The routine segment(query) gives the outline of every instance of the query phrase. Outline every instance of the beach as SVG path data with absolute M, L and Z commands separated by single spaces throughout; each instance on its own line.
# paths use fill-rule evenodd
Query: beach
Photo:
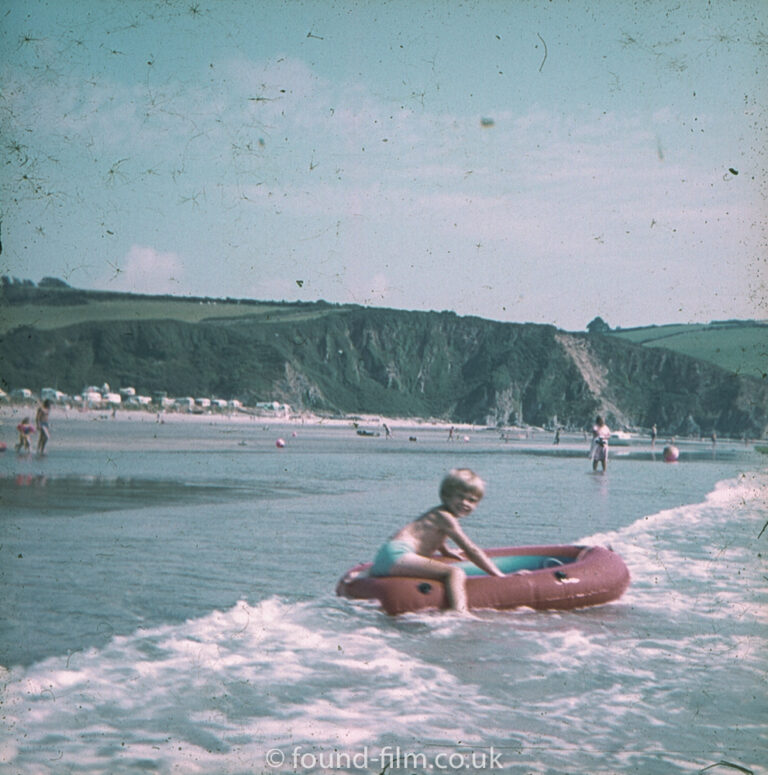
M 644 437 L 612 449 L 607 474 L 592 473 L 584 436 L 564 433 L 558 446 L 548 431 L 455 426 L 452 442 L 447 424 L 371 417 L 283 421 L 261 418 L 116 412 L 52 412 L 49 454 L 42 458 L 13 453 L 17 408 L 2 409 L 0 436 L 10 448 L 0 456 L 2 620 L 0 662 L 4 689 L 0 763 L 11 772 L 317 773 L 494 771 L 508 773 L 689 773 L 725 761 L 764 774 L 764 692 L 767 583 L 763 571 L 768 475 L 763 456 L 742 442 L 680 440 L 680 462 L 668 465 Z M 627 593 L 614 604 L 571 612 L 477 611 L 466 617 L 435 612 L 388 617 L 374 605 L 335 597 L 335 582 L 350 566 L 370 559 L 381 541 L 434 502 L 442 474 L 459 464 L 473 468 L 487 481 L 487 494 L 464 528 L 480 546 L 549 543 L 609 544 L 625 559 L 633 579 Z

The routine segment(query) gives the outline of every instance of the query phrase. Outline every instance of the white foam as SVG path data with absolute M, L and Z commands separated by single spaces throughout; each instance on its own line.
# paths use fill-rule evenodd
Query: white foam
M 610 545 L 622 556 L 630 569 L 633 580 L 624 600 L 632 604 L 671 615 L 694 609 L 721 618 L 749 616 L 764 617 L 757 603 L 768 590 L 763 576 L 759 573 L 756 540 L 768 517 L 768 472 L 756 472 L 718 483 L 701 503 L 684 505 L 645 516 L 628 526 L 612 533 L 595 534 L 584 539 L 579 543 Z M 746 596 L 742 585 L 748 587 Z M 733 584 L 740 579 L 744 584 Z
M 358 632 L 318 625 L 320 609 L 309 604 L 290 605 L 273 598 L 252 607 L 242 601 L 232 608 L 177 626 L 166 626 L 115 638 L 104 648 L 74 655 L 65 668 L 61 659 L 50 659 L 26 669 L 14 668 L 8 677 L 5 700 L 6 728 L 12 732 L 2 744 L 2 762 L 20 772 L 45 771 L 47 760 L 56 757 L 60 766 L 104 767 L 104 762 L 146 759 L 162 769 L 178 765 L 183 771 L 221 771 L 222 755 L 234 752 L 254 769 L 261 768 L 265 750 L 305 742 L 332 748 L 369 745 L 384 732 L 409 740 L 416 729 L 423 737 L 452 735 L 462 740 L 482 739 L 484 730 L 461 722 L 487 703 L 474 687 L 461 684 L 449 671 L 396 649 L 398 633 L 384 634 L 381 628 L 364 628 Z
M 750 523 L 759 524 L 768 510 L 768 471 L 743 473 L 737 479 L 725 480 L 717 483 L 713 491 L 708 494 L 703 502 L 692 504 L 686 504 L 642 517 L 632 524 L 617 531 L 608 533 L 594 534 L 579 541 L 579 543 L 591 543 L 610 544 L 617 541 L 628 542 L 634 537 L 646 537 L 654 534 L 661 530 L 678 528 L 682 534 L 687 529 L 695 526 L 704 518 L 714 515 L 717 520 L 722 519 L 723 513 L 735 507 L 742 518 L 746 517 Z
M 569 762 L 579 761 L 581 771 L 641 770 L 637 752 L 616 753 L 607 765 L 604 752 L 631 743 L 631 729 L 645 730 L 644 752 L 670 764 L 662 742 L 714 733 L 723 720 L 704 693 L 708 681 L 726 682 L 737 673 L 737 685 L 750 686 L 764 675 L 765 659 L 761 644 L 761 607 L 768 590 L 755 561 L 757 535 L 766 518 L 766 475 L 754 475 L 722 483 L 702 502 L 649 515 L 629 527 L 582 541 L 613 545 L 629 565 L 633 583 L 619 603 L 585 612 L 537 613 L 528 610 L 480 614 L 475 619 L 424 613 L 391 620 L 373 607 L 341 600 L 291 604 L 279 598 L 237 605 L 179 625 L 158 627 L 115 638 L 104 647 L 3 672 L 5 721 L 0 734 L 0 761 L 9 771 L 32 774 L 74 771 L 221 773 L 263 772 L 265 750 L 298 745 L 351 752 L 393 740 L 416 751 L 452 740 L 481 746 L 491 740 L 508 742 L 507 762 L 534 772 L 544 759 L 548 771 L 567 771 Z M 702 762 L 679 747 L 677 761 Z M 737 717 L 739 729 L 748 730 L 747 719 Z M 517 741 L 509 729 L 524 730 Z
M 546 664 L 555 665 L 561 668 L 575 667 L 594 657 L 598 657 L 602 647 L 597 637 L 589 635 L 578 629 L 571 629 L 548 635 L 546 650 L 538 655 L 538 660 Z

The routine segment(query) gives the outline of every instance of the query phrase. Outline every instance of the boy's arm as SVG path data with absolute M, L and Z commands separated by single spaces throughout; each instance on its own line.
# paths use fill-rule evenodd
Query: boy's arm
M 501 577 L 505 576 L 488 557 L 482 549 L 474 544 L 463 531 L 460 526 L 457 519 L 451 515 L 444 512 L 440 512 L 441 521 L 443 522 L 443 529 L 447 536 L 457 544 L 464 551 L 466 555 L 472 562 L 490 575 Z
M 444 540 L 442 545 L 440 546 L 438 551 L 444 556 L 450 558 L 458 560 L 464 560 L 464 557 L 450 548 Z

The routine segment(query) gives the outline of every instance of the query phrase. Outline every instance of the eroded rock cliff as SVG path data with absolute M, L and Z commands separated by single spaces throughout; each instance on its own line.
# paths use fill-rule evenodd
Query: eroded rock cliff
M 662 433 L 718 432 L 763 437 L 768 423 L 768 387 L 759 379 L 737 375 L 702 361 L 660 349 L 649 349 L 604 335 L 563 333 L 552 326 L 502 323 L 447 313 L 432 313 L 320 305 L 306 309 L 306 314 L 226 318 L 193 323 L 168 320 L 90 322 L 44 331 L 28 326 L 9 331 L 0 342 L 3 381 L 8 387 L 54 385 L 67 392 L 79 392 L 85 384 L 135 385 L 140 391 L 166 390 L 173 395 L 219 395 L 251 402 L 277 399 L 311 411 L 429 417 L 493 425 L 523 424 L 583 427 L 600 411 L 613 426 L 648 427 L 655 422 Z

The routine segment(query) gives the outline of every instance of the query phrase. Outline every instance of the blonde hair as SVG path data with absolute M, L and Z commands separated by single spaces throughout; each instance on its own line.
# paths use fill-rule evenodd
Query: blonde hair
M 483 497 L 485 490 L 485 484 L 481 478 L 470 469 L 466 468 L 458 468 L 451 470 L 443 480 L 440 486 L 439 493 L 442 502 L 446 501 L 456 493 L 471 493 L 479 498 Z

